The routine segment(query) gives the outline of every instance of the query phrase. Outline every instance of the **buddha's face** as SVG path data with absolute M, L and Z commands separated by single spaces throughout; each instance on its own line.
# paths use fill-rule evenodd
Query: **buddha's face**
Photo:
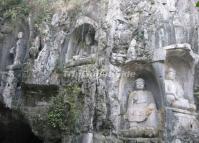
M 18 35 L 18 39 L 24 38 L 23 37 L 23 32 L 19 32 Z
M 135 82 L 136 86 L 136 89 L 141 90 L 143 90 L 145 85 L 145 84 L 144 80 L 140 78 L 139 80 L 138 78 Z
M 86 45 L 91 45 L 92 44 L 92 40 L 90 34 L 87 34 L 85 38 L 85 41 Z
M 171 80 L 175 80 L 176 76 L 176 74 L 175 70 L 171 69 L 170 69 L 167 75 L 167 78 Z

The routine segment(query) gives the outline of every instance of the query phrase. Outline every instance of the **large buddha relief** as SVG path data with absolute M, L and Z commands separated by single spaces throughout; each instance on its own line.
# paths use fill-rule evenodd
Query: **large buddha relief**
M 159 132 L 158 131 L 161 124 L 160 110 L 162 107 L 162 95 L 160 92 L 159 86 L 154 75 L 153 74 L 153 69 L 150 64 L 135 64 L 127 65 L 126 70 L 124 67 L 124 71 L 126 71 L 135 72 L 135 73 L 134 77 L 125 77 L 125 75 L 121 78 L 120 87 L 120 99 L 122 99 L 121 112 L 122 116 L 121 123 L 121 136 L 128 137 L 136 139 L 140 137 L 144 136 L 147 138 L 157 137 Z
M 157 134 L 158 128 L 158 114 L 157 109 L 154 98 L 153 94 L 149 91 L 145 89 L 145 83 L 144 79 L 141 78 L 137 78 L 135 82 L 135 90 L 130 93 L 128 97 L 126 120 L 127 119 L 129 123 L 129 134 L 132 136 L 138 137 L 141 136 L 150 136 L 148 137 L 154 136 Z

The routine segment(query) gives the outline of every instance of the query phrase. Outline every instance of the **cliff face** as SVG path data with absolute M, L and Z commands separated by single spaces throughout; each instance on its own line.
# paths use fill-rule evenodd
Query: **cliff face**
M 170 143 L 185 142 L 198 142 L 198 130 L 199 126 L 197 106 L 197 92 L 193 93 L 198 87 L 198 45 L 199 41 L 198 34 L 198 11 L 193 2 L 189 0 L 107 0 L 82 1 L 52 2 L 53 10 L 49 15 L 38 24 L 33 23 L 39 12 L 30 12 L 24 20 L 13 28 L 5 21 L 1 22 L 0 33 L 0 64 L 1 76 L 0 97 L 2 103 L 11 110 L 23 115 L 23 122 L 27 123 L 35 135 L 46 143 L 91 143 L 116 142 L 127 143 L 142 142 L 146 143 L 153 142 L 166 142 Z

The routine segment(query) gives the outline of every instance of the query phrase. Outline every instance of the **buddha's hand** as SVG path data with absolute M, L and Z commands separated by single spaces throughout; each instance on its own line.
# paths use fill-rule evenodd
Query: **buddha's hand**
M 169 104 L 172 104 L 175 100 L 176 102 L 176 99 L 174 95 L 175 94 L 166 94 L 166 99 Z
M 196 105 L 192 104 L 190 104 L 190 107 L 191 111 L 195 111 L 196 109 Z
M 148 116 L 157 109 L 156 108 L 156 107 L 154 103 L 150 103 L 147 107 L 146 112 L 147 116 Z

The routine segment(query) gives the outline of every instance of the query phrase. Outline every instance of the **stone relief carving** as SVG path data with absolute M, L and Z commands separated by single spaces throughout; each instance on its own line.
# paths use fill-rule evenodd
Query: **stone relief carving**
M 189 103 L 189 100 L 184 98 L 184 91 L 181 84 L 176 80 L 176 72 L 173 68 L 169 68 L 168 71 L 165 82 L 165 84 L 166 98 L 167 102 L 170 106 L 182 109 L 192 110 L 196 110 L 196 106 L 193 104 Z
M 123 132 L 125 136 L 136 137 L 146 136 L 151 137 L 156 135 L 158 130 L 158 113 L 156 105 L 154 99 L 153 94 L 149 91 L 145 90 L 145 83 L 144 79 L 140 78 L 139 78 L 135 81 L 136 87 L 136 89 L 132 92 L 129 94 L 128 101 L 126 118 L 129 123 L 129 128 L 128 130 Z
M 135 39 L 133 39 L 130 44 L 129 48 L 127 52 L 127 58 L 130 60 L 135 60 L 137 56 L 136 51 L 136 49 L 135 48 L 137 43 Z
M 97 42 L 95 38 L 95 32 L 96 32 L 93 26 L 89 24 L 84 23 L 75 29 L 69 41 L 68 48 L 65 59 L 65 62 L 68 63 L 76 61 L 80 61 L 82 59 L 86 59 L 90 57 L 95 54 L 96 54 L 97 48 Z
M 19 32 L 17 36 L 18 39 L 16 43 L 16 46 L 11 48 L 9 52 L 13 57 L 14 59 L 12 60 L 14 60 L 12 65 L 7 66 L 8 72 L 6 80 L 6 85 L 3 91 L 2 96 L 3 94 L 3 99 L 7 107 L 11 108 L 12 104 L 12 99 L 15 94 L 16 94 L 17 88 L 17 75 L 15 71 L 16 69 L 20 69 L 23 62 L 23 59 L 25 55 L 24 52 L 25 48 L 24 35 L 23 37 L 24 33 L 23 32 Z M 20 86 L 18 87 L 19 89 L 20 87 Z
M 19 32 L 18 35 L 18 40 L 16 45 L 16 49 L 14 50 L 16 50 L 15 54 L 14 65 L 16 65 L 21 64 L 22 60 L 21 57 L 22 59 L 23 47 L 24 46 L 23 42 L 22 37 L 23 39 L 23 32 Z
M 94 42 L 93 38 L 90 32 L 89 32 L 85 35 L 85 39 L 82 44 L 85 44 L 83 45 L 79 45 L 77 51 L 76 55 L 72 57 L 74 58 L 73 59 L 85 57 L 87 57 L 87 56 L 96 52 L 96 48 L 98 48 L 93 44 Z
M 121 65 L 125 63 L 127 55 L 127 51 L 129 46 L 130 41 L 131 43 L 132 32 L 133 31 L 129 30 L 129 26 L 127 22 L 121 17 L 122 18 L 118 18 L 116 21 L 115 33 L 113 39 L 114 41 L 111 55 L 111 59 L 110 59 L 112 64 L 117 65 Z
M 41 44 L 41 40 L 39 36 L 37 36 L 34 41 L 32 46 L 29 51 L 29 54 L 30 58 L 36 59 L 40 50 L 42 50 L 40 48 Z
M 10 55 L 12 60 L 12 64 L 8 65 L 7 68 L 8 70 L 12 70 L 21 69 L 23 63 L 25 58 L 25 49 L 26 49 L 25 45 L 26 47 L 25 43 L 26 45 L 25 40 L 23 35 L 25 34 L 23 32 L 19 32 L 17 36 L 17 40 L 18 39 L 15 46 L 10 49 L 9 52 Z

